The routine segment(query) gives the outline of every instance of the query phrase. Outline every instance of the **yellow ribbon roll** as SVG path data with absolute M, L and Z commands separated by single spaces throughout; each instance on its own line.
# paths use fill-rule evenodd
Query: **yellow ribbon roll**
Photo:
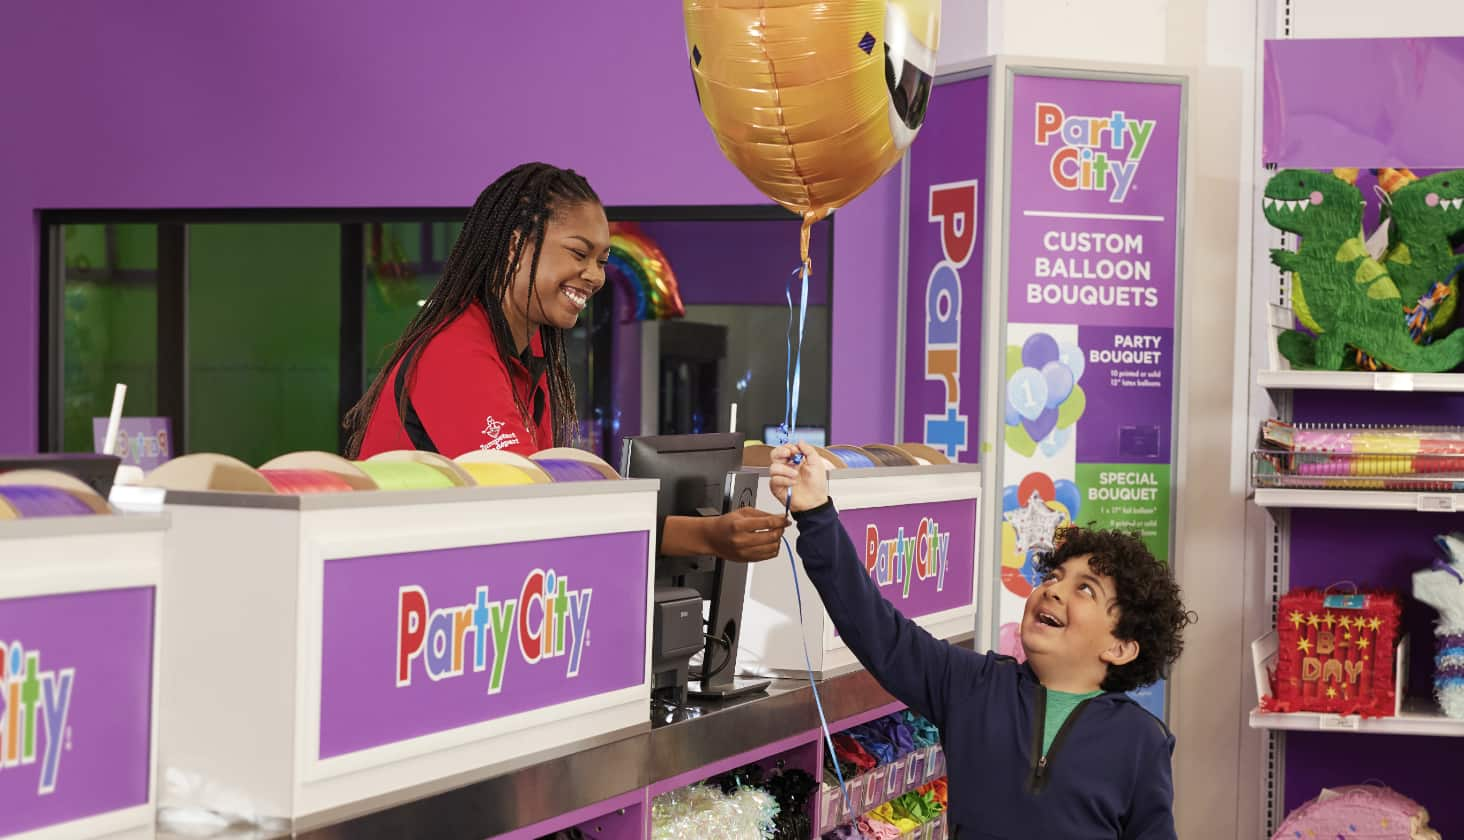
M 521 469 L 515 466 L 507 464 L 468 462 L 459 462 L 459 466 L 471 476 L 478 486 L 500 486 L 530 484 L 534 483 L 531 477 Z

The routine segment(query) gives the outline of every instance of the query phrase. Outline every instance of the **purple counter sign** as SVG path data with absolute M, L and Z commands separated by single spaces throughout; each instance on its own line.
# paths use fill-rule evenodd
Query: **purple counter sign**
M 121 458 L 123 464 L 137 466 L 146 471 L 150 471 L 171 459 L 171 438 L 169 417 L 127 417 L 120 419 L 114 454 Z M 104 447 L 108 417 L 93 418 L 94 451 L 100 453 Z
M 324 759 L 642 684 L 645 668 L 647 534 L 631 532 L 330 560 L 326 562 L 324 576 L 319 758 Z
M 953 460 L 975 462 L 978 454 L 975 438 L 979 415 L 984 239 L 980 209 L 985 201 L 984 181 L 987 156 L 989 77 L 983 76 L 940 84 L 933 96 L 937 103 L 909 155 L 908 251 L 906 268 L 901 440 L 921 442 L 942 451 Z
M 959 500 L 886 507 L 841 511 L 840 520 L 857 543 L 863 538 L 865 567 L 885 598 L 911 619 L 972 605 L 975 573 L 976 500 Z
M 148 587 L 0 600 L 0 816 L 0 835 L 19 833 L 147 804 L 149 795 L 152 705 L 154 589 Z

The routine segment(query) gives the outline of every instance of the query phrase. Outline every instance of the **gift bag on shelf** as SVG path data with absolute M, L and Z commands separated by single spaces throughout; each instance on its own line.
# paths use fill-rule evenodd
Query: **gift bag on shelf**
M 1396 714 L 1395 655 L 1401 608 L 1397 593 L 1381 592 L 1340 594 L 1312 589 L 1291 590 L 1279 600 L 1277 616 L 1278 651 L 1271 696 L 1264 698 L 1261 707 L 1271 712 L 1316 712 L 1384 718 Z

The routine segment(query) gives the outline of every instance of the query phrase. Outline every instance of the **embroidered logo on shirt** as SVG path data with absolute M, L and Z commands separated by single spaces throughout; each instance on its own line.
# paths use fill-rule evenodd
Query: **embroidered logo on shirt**
M 519 445 L 519 439 L 515 432 L 503 432 L 504 423 L 490 416 L 486 418 L 485 427 L 482 432 L 489 440 L 479 447 L 484 451 L 497 451 Z

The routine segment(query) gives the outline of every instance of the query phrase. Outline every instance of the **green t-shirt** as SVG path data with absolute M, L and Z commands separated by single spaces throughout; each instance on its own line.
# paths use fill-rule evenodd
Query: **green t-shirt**
M 1069 693 L 1049 689 L 1046 693 L 1046 707 L 1042 754 L 1047 754 L 1059 730 L 1075 708 L 1085 700 L 1102 694 L 1102 690 L 1083 693 Z

